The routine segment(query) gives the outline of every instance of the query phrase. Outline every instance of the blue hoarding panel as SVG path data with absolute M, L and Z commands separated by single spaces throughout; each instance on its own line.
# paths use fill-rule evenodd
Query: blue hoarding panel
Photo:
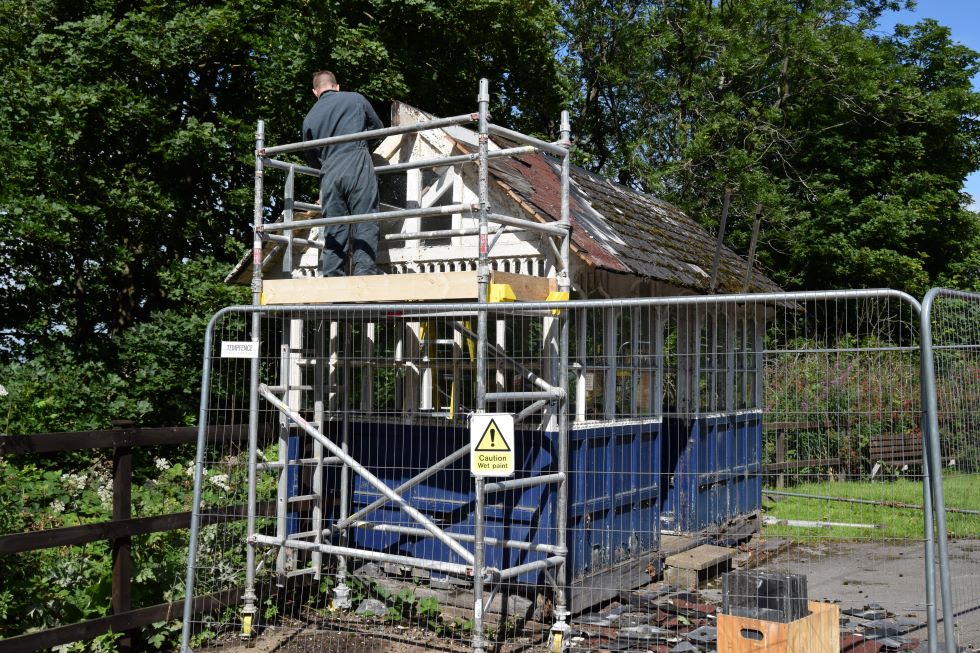
M 659 548 L 659 517 L 660 421 L 647 422 L 572 429 L 570 435 L 568 528 L 569 568 L 574 579 Z M 391 488 L 402 483 L 469 442 L 468 428 L 429 427 L 361 423 L 351 426 L 351 453 Z M 557 542 L 557 491 L 554 485 L 542 485 L 487 496 L 486 537 L 548 545 Z M 475 501 L 468 457 L 430 477 L 405 494 L 411 504 L 450 533 L 473 535 Z M 357 529 L 353 539 L 360 547 L 412 556 L 451 561 L 456 559 L 446 546 L 433 539 Z M 554 454 L 556 433 L 518 431 L 515 435 L 516 479 L 558 472 Z M 543 553 L 487 546 L 487 566 L 505 568 L 548 557 Z M 392 504 L 368 514 L 367 521 L 417 527 L 415 522 Z M 375 500 L 380 494 L 357 475 L 353 482 L 352 509 L 357 510 Z M 518 580 L 537 583 L 540 576 L 535 572 Z M 400 445 L 412 441 L 412 447 Z
M 662 515 L 665 527 L 684 532 L 712 531 L 738 516 L 750 513 L 761 508 L 761 473 L 762 435 L 761 414 L 755 411 L 732 414 L 703 416 L 692 419 L 665 419 L 661 456 L 664 481 Z
M 298 464 L 289 464 L 286 468 L 286 480 L 288 496 L 292 497 L 301 494 L 301 470 Z M 300 439 L 297 434 L 291 433 L 287 439 L 287 456 L 288 460 L 296 460 L 300 458 Z M 286 527 L 287 535 L 291 535 L 300 531 L 300 513 L 295 510 L 291 510 L 287 513 L 286 520 Z

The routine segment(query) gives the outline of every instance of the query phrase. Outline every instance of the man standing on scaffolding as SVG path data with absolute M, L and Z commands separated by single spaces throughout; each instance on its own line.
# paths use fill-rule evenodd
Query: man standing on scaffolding
M 302 153 L 309 165 L 320 169 L 320 201 L 323 218 L 377 212 L 379 205 L 378 185 L 367 141 L 359 140 L 306 150 Z M 341 92 L 334 73 L 320 70 L 313 77 L 313 93 L 318 99 L 305 118 L 303 124 L 303 141 L 316 140 L 382 128 L 383 124 L 367 100 L 357 92 Z M 321 275 L 325 277 L 344 276 L 345 259 L 349 245 L 354 276 L 379 274 L 376 262 L 380 228 L 376 221 L 328 225 L 324 231 L 324 245 L 320 260 Z

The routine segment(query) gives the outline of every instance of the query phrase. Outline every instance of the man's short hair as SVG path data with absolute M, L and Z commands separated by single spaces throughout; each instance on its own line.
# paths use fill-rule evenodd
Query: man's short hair
M 313 89 L 320 89 L 329 86 L 333 86 L 337 85 L 337 80 L 335 75 L 332 71 L 322 70 L 313 74 Z

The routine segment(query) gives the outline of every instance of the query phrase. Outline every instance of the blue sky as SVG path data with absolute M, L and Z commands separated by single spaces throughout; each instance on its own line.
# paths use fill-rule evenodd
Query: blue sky
M 943 25 L 951 29 L 952 38 L 976 51 L 980 51 L 980 0 L 919 0 L 914 10 L 888 13 L 880 19 L 881 30 L 890 33 L 895 24 L 913 24 L 922 18 L 933 18 Z M 980 171 L 976 171 L 967 177 L 965 189 L 973 198 L 972 209 L 980 212 Z M 973 85 L 976 90 L 980 90 L 980 73 L 973 78 Z

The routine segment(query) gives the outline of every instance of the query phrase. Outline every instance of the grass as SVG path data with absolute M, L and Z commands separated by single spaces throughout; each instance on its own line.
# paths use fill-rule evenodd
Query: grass
M 783 520 L 817 521 L 854 524 L 873 524 L 875 529 L 836 526 L 810 528 L 782 525 L 763 526 L 765 536 L 805 539 L 882 540 L 924 540 L 924 510 L 802 497 L 770 496 L 764 502 L 765 516 Z M 870 481 L 828 481 L 803 483 L 784 489 L 787 493 L 868 500 L 878 502 L 923 505 L 922 478 L 899 478 Z M 949 473 L 944 476 L 945 507 L 980 511 L 980 478 L 973 474 Z M 946 511 L 948 537 L 980 538 L 980 516 Z

